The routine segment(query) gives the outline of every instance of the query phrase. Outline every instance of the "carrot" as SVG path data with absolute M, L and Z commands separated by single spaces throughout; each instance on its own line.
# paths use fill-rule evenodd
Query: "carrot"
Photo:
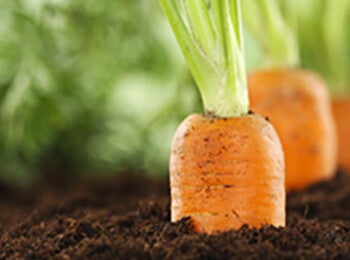
M 298 18 L 304 26 L 299 26 L 298 30 L 303 64 L 307 68 L 318 71 L 326 79 L 328 87 L 332 97 L 333 114 L 336 121 L 338 137 L 338 166 L 350 174 L 350 79 L 349 75 L 350 67 L 350 32 L 349 28 L 350 24 L 350 1 L 346 0 L 324 0 L 320 1 L 308 1 L 308 5 L 299 5 L 298 14 Z M 295 0 L 285 0 L 289 2 Z
M 284 158 L 280 142 L 275 131 L 269 122 L 257 115 L 249 114 L 249 104 L 245 69 L 239 0 L 212 0 L 209 8 L 205 0 L 192 1 L 159 0 L 167 16 L 200 91 L 206 115 L 191 115 L 184 120 L 177 130 L 172 143 L 170 163 L 171 221 L 177 221 L 184 217 L 189 216 L 193 223 L 194 231 L 212 233 L 232 229 L 237 229 L 246 224 L 253 228 L 266 224 L 285 226 Z
M 285 155 L 286 171 L 286 191 L 302 189 L 313 183 L 331 178 L 335 174 L 336 164 L 336 153 L 337 145 L 334 120 L 331 111 L 330 100 L 326 86 L 322 79 L 313 72 L 296 68 L 299 63 L 298 45 L 291 26 L 285 20 L 277 1 L 257 0 L 255 1 L 245 1 L 245 6 L 247 26 L 265 50 L 266 68 L 254 71 L 250 74 L 248 82 L 252 110 L 270 119 L 280 138 Z M 254 9 L 257 15 L 250 13 Z
M 336 121 L 337 127 L 337 131 L 339 143 L 338 150 L 338 166 L 349 174 L 350 174 L 350 97 L 346 97 L 340 98 L 333 98 L 332 102 L 333 112 Z
M 225 230 L 229 228 L 238 228 L 247 223 L 253 227 L 259 227 L 263 224 L 271 224 L 282 227 L 285 223 L 284 196 L 284 162 L 280 143 L 276 134 L 270 123 L 258 115 L 245 115 L 241 117 L 229 118 L 210 118 L 199 115 L 192 115 L 183 121 L 177 131 L 172 145 L 170 165 L 171 195 L 172 200 L 171 209 L 171 221 L 176 221 L 185 216 L 191 216 L 194 223 L 195 230 L 212 233 L 217 230 Z
M 268 117 L 279 135 L 284 151 L 286 163 L 286 190 L 301 189 L 315 182 L 328 179 L 334 175 L 336 164 L 336 136 L 334 122 L 332 115 L 329 97 L 325 84 L 318 75 L 310 71 L 293 69 L 294 70 L 273 70 L 257 71 L 249 76 L 249 86 L 252 109 L 260 114 Z

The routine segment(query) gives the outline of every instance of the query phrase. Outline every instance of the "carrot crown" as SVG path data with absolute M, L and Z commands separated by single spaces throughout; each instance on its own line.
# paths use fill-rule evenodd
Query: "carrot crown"
M 299 24 L 298 29 L 302 61 L 303 66 L 316 70 L 326 78 L 331 91 L 333 95 L 337 95 L 350 94 L 350 78 L 349 74 L 350 70 L 350 0 L 312 0 L 304 1 L 298 0 L 297 11 Z M 290 2 L 296 0 L 286 0 Z
M 249 105 L 244 58 L 244 53 L 240 9 L 240 0 L 159 0 L 167 16 L 171 26 L 184 55 L 193 76 L 197 84 L 201 94 L 206 114 L 217 117 L 233 117 L 247 114 Z
M 296 26 L 295 13 L 294 5 L 296 4 L 295 0 L 291 0 L 286 2 L 281 0 L 245 0 L 242 5 L 244 23 L 248 31 L 255 39 L 263 53 L 265 63 L 264 65 L 268 67 L 280 68 L 293 67 L 299 65 L 299 48 L 294 26 Z M 287 11 L 282 13 L 282 7 Z

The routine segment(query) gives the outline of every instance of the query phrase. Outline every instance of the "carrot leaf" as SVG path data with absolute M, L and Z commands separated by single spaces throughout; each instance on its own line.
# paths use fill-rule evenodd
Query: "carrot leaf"
M 307 26 L 299 26 L 299 34 L 303 66 L 316 70 L 324 76 L 328 82 L 331 93 L 336 96 L 339 95 L 350 94 L 350 79 L 349 75 L 350 67 L 350 33 L 349 29 L 350 23 L 350 1 L 346 0 L 313 0 L 307 5 L 298 4 L 298 16 L 299 24 L 307 24 Z
M 334 96 L 350 94 L 350 79 L 349 75 L 350 67 L 350 30 L 348 29 L 350 25 L 350 0 L 344 0 L 278 0 L 280 7 L 284 11 L 283 16 L 284 20 L 297 35 L 298 44 L 300 52 L 300 62 L 302 67 L 315 70 L 321 74 L 328 82 L 329 89 Z M 254 1 L 244 1 L 248 3 Z
M 240 14 L 240 0 L 199 0 L 195 1 L 191 0 L 159 0 L 168 19 L 178 42 L 181 48 L 193 76 L 197 84 L 201 94 L 206 114 L 218 117 L 232 117 L 247 114 L 249 105 L 246 79 L 242 33 L 242 28 Z
M 293 26 L 296 23 L 289 23 L 293 19 L 286 19 L 285 16 L 294 17 L 293 13 L 290 13 L 283 15 L 281 6 L 278 0 L 256 0 L 252 1 L 243 1 L 243 20 L 247 29 L 256 40 L 263 51 L 264 59 L 266 62 L 265 66 L 277 68 L 294 67 L 299 64 L 299 51 L 297 38 Z M 293 9 L 289 8 L 290 12 Z

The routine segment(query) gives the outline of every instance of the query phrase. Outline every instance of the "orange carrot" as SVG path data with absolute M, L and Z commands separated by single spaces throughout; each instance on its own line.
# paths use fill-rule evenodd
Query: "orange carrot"
M 176 221 L 189 215 L 196 231 L 209 233 L 238 228 L 246 223 L 251 227 L 259 227 L 265 224 L 285 226 L 284 157 L 279 139 L 271 124 L 258 115 L 248 115 L 249 104 L 245 70 L 239 0 L 212 0 L 210 8 L 205 0 L 192 1 L 160 0 L 163 8 L 169 19 L 171 25 L 202 95 L 206 116 L 192 115 L 185 119 L 176 132 L 172 145 L 170 160 L 171 220 Z
M 248 79 L 252 110 L 270 119 L 280 138 L 285 155 L 286 163 L 286 191 L 304 188 L 313 183 L 331 178 L 335 174 L 337 144 L 334 119 L 331 112 L 331 105 L 326 86 L 319 76 L 310 71 L 295 69 L 299 66 L 300 54 L 296 33 L 298 26 L 295 1 L 286 1 L 282 3 L 276 0 L 255 0 L 253 1 L 245 1 L 245 17 L 248 30 L 257 41 L 264 53 L 267 69 L 253 72 Z
M 284 165 L 282 149 L 277 135 L 269 122 L 257 115 L 249 115 L 233 118 L 210 118 L 198 115 L 192 115 L 185 119 L 178 129 L 172 144 L 170 167 L 171 193 L 171 221 L 176 221 L 185 216 L 191 216 L 196 231 L 212 233 L 218 230 L 237 229 L 247 222 L 252 227 L 259 227 L 264 224 L 271 224 L 284 227 L 285 223 Z
M 309 71 L 301 70 L 268 70 L 252 73 L 248 79 L 252 110 L 270 119 L 280 137 L 285 154 L 286 164 L 286 190 L 300 189 L 305 187 L 312 183 L 330 178 L 334 175 L 336 167 L 336 156 L 337 142 L 333 117 L 332 117 L 330 101 L 328 95 L 325 84 L 316 74 Z
M 338 166 L 349 174 L 350 174 L 350 97 L 345 97 L 341 98 L 333 98 L 332 102 L 333 112 L 336 121 L 338 138 Z
M 350 36 L 349 32 L 350 20 L 350 1 L 344 0 L 336 1 L 330 0 L 324 1 L 315 1 L 306 7 L 299 6 L 300 19 L 310 22 L 307 27 L 300 27 L 300 38 L 305 56 L 305 65 L 320 72 L 327 79 L 329 90 L 332 95 L 332 100 L 333 114 L 337 125 L 338 143 L 338 167 L 343 170 L 350 173 L 350 79 L 349 75 L 350 67 Z M 310 37 L 310 31 L 314 31 L 318 38 Z M 323 20 L 318 18 L 323 16 Z
M 298 20 L 307 26 L 299 26 L 299 38 L 303 62 L 306 67 L 318 71 L 327 81 L 327 85 L 332 96 L 332 100 L 333 114 L 336 120 L 338 139 L 338 167 L 350 173 L 350 78 L 349 74 L 350 70 L 350 1 L 346 0 L 324 0 L 322 1 L 311 1 L 306 5 L 298 5 Z
M 338 167 L 350 173 L 350 79 L 349 75 L 350 69 L 350 1 L 346 0 L 327 0 L 317 1 L 306 1 L 309 3 L 296 5 L 296 10 L 291 18 L 299 24 L 297 29 L 302 63 L 306 68 L 314 70 L 321 74 L 327 80 L 327 85 L 332 97 L 333 114 L 337 125 L 338 143 Z M 287 0 L 283 1 L 295 4 L 296 0 Z M 294 9 L 292 5 L 289 6 Z

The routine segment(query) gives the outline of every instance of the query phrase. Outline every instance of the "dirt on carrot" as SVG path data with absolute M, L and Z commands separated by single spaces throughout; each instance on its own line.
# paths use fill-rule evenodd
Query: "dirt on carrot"
M 333 98 L 332 102 L 333 110 L 334 117 L 336 121 L 338 140 L 339 145 L 338 148 L 338 166 L 350 173 L 350 97 L 344 97 L 342 98 Z
M 331 106 L 325 84 L 315 73 L 303 70 L 266 70 L 253 73 L 249 77 L 249 86 L 251 102 L 251 109 L 260 114 L 268 117 L 275 128 L 281 140 L 286 160 L 286 188 L 287 192 L 295 189 L 302 189 L 315 182 L 323 180 L 329 179 L 335 174 L 336 166 L 336 156 L 337 142 L 335 124 L 331 110 Z
M 285 226 L 284 158 L 281 145 L 276 133 L 269 122 L 257 115 L 250 115 L 232 118 L 210 118 L 199 115 L 192 115 L 185 119 L 178 129 L 172 144 L 170 163 L 171 202 L 172 221 L 176 221 L 185 216 L 191 216 L 196 231 L 212 233 L 219 230 L 238 229 L 244 224 L 248 224 L 253 227 L 259 227 L 265 224 L 272 224 L 276 226 Z
M 350 175 L 340 174 L 330 181 L 317 184 L 304 191 L 292 193 L 288 197 L 287 209 L 288 215 L 286 228 L 278 228 L 267 226 L 260 229 L 249 229 L 245 226 L 236 231 L 230 231 L 215 235 L 196 234 L 189 226 L 188 220 L 184 219 L 176 223 L 170 223 L 169 196 L 168 179 L 160 181 L 148 179 L 137 175 L 129 174 L 112 179 L 100 180 L 92 179 L 66 185 L 60 181 L 45 183 L 23 193 L 1 186 L 0 195 L 0 259 L 131 259 L 225 259 L 229 258 L 250 259 L 348 259 L 350 252 Z M 13 218 L 8 218 L 11 211 Z

